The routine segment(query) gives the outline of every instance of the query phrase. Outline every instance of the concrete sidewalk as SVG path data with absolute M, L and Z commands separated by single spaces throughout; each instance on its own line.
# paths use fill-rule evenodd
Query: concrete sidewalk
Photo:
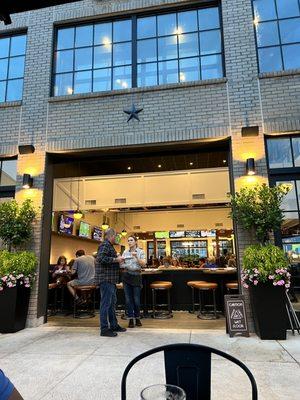
M 9 335 L 0 335 L 0 366 L 11 379 L 26 400 L 63 400 L 119 400 L 121 376 L 127 363 L 135 356 L 142 352 L 159 345 L 183 342 L 205 344 L 227 352 L 245 362 L 254 375 L 258 385 L 260 400 L 298 400 L 300 396 L 300 336 L 289 336 L 288 341 L 261 341 L 255 336 L 248 338 L 230 338 L 222 331 L 207 331 L 134 329 L 120 335 L 116 338 L 100 338 L 98 328 L 49 327 L 45 326 L 33 329 L 27 329 L 18 333 Z M 250 386 L 244 373 L 234 365 L 215 357 L 212 363 L 212 399 L 233 400 L 250 399 Z M 151 357 L 132 370 L 128 382 L 128 400 L 138 400 L 141 389 L 151 384 L 164 382 L 163 361 L 161 356 L 157 355 Z

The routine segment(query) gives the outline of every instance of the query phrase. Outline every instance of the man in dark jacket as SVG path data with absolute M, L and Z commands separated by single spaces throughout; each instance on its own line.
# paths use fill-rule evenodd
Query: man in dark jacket
M 100 305 L 100 332 L 101 336 L 113 337 L 117 336 L 117 332 L 124 332 L 127 330 L 119 325 L 117 320 L 115 311 L 117 299 L 116 292 L 116 285 L 119 281 L 120 265 L 124 262 L 124 258 L 117 254 L 113 246 L 115 244 L 116 234 L 115 229 L 110 228 L 105 231 L 103 243 L 99 247 L 96 262 L 95 281 L 100 287 L 100 294 L 101 298 Z

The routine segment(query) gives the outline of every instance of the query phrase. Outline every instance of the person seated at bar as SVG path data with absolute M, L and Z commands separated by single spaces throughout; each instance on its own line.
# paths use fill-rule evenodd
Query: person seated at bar
M 171 263 L 173 267 L 180 267 L 180 263 L 178 258 L 175 256 L 173 256 Z
M 159 268 L 160 264 L 159 260 L 157 258 L 153 258 L 152 265 L 153 268 Z
M 85 255 L 85 250 L 78 250 L 76 253 L 76 258 L 72 268 L 72 274 L 78 273 L 77 274 L 78 279 L 74 279 L 68 282 L 67 285 L 68 289 L 72 295 L 76 300 L 79 304 L 81 301 L 75 291 L 74 286 L 94 285 L 95 281 L 95 258 L 90 255 Z
M 222 254 L 218 259 L 217 264 L 219 268 L 225 268 L 227 263 L 227 259 L 226 259 L 228 251 L 227 249 L 223 249 Z
M 55 266 L 53 269 L 52 273 L 52 277 L 53 283 L 55 283 L 60 286 L 67 284 L 67 283 L 71 278 L 71 271 L 69 266 L 68 266 L 66 257 L 62 255 L 62 256 L 59 257 Z
M 172 264 L 172 260 L 171 256 L 165 256 L 162 261 L 163 262 L 163 266 L 167 268 L 171 266 Z
M 212 256 L 208 258 L 205 264 L 205 268 L 215 268 L 217 267 L 216 262 L 216 261 L 215 257 Z
M 229 258 L 227 266 L 230 268 L 235 268 L 237 267 L 236 262 L 236 258 L 234 254 L 231 254 Z
M 206 258 L 203 257 L 199 259 L 199 262 L 198 267 L 201 268 L 205 268 L 206 262 Z

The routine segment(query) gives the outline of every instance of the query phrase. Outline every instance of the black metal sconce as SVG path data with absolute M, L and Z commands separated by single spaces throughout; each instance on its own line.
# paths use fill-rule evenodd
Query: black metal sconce
M 255 175 L 256 173 L 255 166 L 255 162 L 254 158 L 250 158 L 246 160 L 246 174 L 249 176 Z
M 32 145 L 20 145 L 18 146 L 19 154 L 31 154 L 35 152 L 35 147 Z
M 25 190 L 26 189 L 32 188 L 33 184 L 33 179 L 30 174 L 23 174 L 23 182 L 22 186 Z

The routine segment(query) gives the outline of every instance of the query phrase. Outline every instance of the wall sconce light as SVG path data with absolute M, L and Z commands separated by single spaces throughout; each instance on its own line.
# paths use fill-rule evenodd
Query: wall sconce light
M 28 189 L 32 187 L 33 185 L 33 179 L 30 174 L 23 174 L 23 182 L 22 186 L 24 189 Z
M 20 145 L 18 146 L 19 154 L 31 154 L 35 152 L 35 147 L 32 145 Z
M 255 166 L 255 162 L 254 158 L 250 158 L 246 160 L 246 173 L 248 176 L 252 176 L 256 174 Z

